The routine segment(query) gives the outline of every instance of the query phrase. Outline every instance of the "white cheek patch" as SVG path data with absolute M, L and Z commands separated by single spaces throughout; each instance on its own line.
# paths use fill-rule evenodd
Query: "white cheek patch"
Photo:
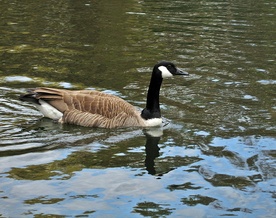
M 164 66 L 161 66 L 157 68 L 161 71 L 162 75 L 162 78 L 172 77 L 173 76 L 168 69 Z

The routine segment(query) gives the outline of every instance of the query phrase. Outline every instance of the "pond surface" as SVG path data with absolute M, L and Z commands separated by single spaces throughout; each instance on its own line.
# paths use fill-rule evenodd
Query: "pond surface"
M 198 1 L 159 0 L 101 1 L 92 0 L 70 1 L 53 1 L 1 0 L 0 5 L 0 52 L 1 56 L 0 81 L 0 217 L 219 217 L 276 217 L 276 100 L 275 45 L 276 27 L 275 11 L 276 4 L 275 0 L 229 1 L 214 0 Z M 155 133 L 135 128 L 105 130 L 59 124 L 42 117 L 31 105 L 18 101 L 18 96 L 31 87 L 44 86 L 71 89 L 94 89 L 114 94 L 121 97 L 140 108 L 144 108 L 147 89 L 153 65 L 161 60 L 169 60 L 190 73 L 189 77 L 165 79 L 161 90 L 162 116 L 166 119 L 163 129 L 154 129 Z

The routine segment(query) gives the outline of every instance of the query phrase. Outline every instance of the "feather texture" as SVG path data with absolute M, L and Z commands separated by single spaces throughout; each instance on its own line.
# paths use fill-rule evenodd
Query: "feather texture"
M 154 66 L 147 95 L 147 99 L 146 106 L 141 113 L 136 110 L 135 107 L 122 99 L 116 96 L 97 91 L 84 90 L 76 91 L 42 87 L 29 90 L 29 93 L 21 96 L 20 99 L 36 105 L 37 109 L 41 111 L 46 117 L 57 120 L 62 123 L 74 124 L 89 127 L 100 127 L 107 128 L 124 127 L 137 126 L 141 127 L 154 126 L 158 126 L 162 124 L 159 100 L 159 93 L 163 78 L 164 78 L 176 75 L 189 75 L 176 68 L 174 64 L 170 62 L 162 61 Z
M 131 104 L 116 96 L 97 91 L 84 90 L 74 91 L 60 89 L 40 87 L 29 91 L 30 93 L 20 97 L 21 100 L 26 100 L 34 98 L 37 100 L 43 100 L 63 114 L 62 118 L 58 121 L 62 123 L 67 123 L 90 127 L 99 127 L 108 128 L 134 126 L 144 126 L 147 124 L 142 120 L 138 111 Z

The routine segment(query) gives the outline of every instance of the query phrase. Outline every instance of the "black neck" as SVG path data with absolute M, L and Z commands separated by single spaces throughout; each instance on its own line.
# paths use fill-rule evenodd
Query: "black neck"
M 148 91 L 147 95 L 147 99 L 146 108 L 142 111 L 141 115 L 144 119 L 159 118 L 161 117 L 160 107 L 159 102 L 159 94 L 163 78 L 162 80 L 162 78 L 155 75 L 153 71 L 152 75 Z

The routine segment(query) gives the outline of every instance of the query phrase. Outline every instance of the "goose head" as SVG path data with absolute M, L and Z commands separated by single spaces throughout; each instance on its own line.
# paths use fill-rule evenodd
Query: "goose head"
M 147 96 L 147 100 L 146 107 L 142 110 L 141 115 L 142 118 L 147 122 L 146 126 L 154 126 L 156 123 L 153 124 L 151 121 L 162 123 L 160 108 L 159 99 L 159 93 L 163 78 L 166 78 L 171 77 L 177 75 L 188 75 L 188 73 L 183 71 L 179 69 L 171 62 L 165 61 L 161 61 L 155 65 L 153 69 L 148 91 Z
M 154 66 L 153 73 L 155 74 L 154 76 L 161 78 L 166 78 L 171 77 L 177 75 L 190 75 L 187 72 L 183 71 L 178 68 L 171 62 L 166 61 L 162 61 L 160 62 Z

